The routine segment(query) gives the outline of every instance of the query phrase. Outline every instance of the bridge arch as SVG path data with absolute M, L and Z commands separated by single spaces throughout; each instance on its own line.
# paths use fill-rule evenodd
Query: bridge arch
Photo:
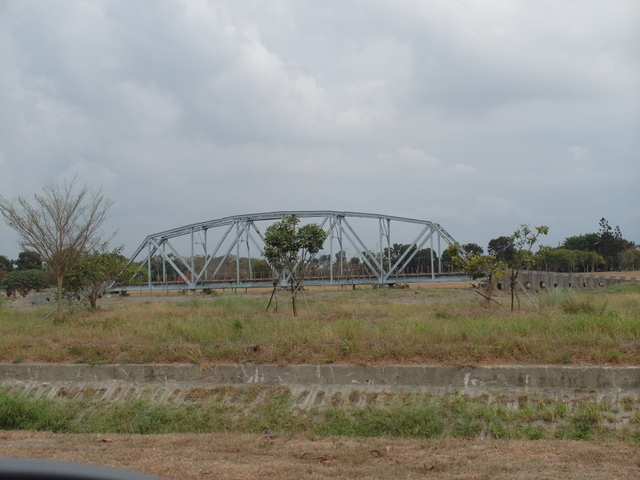
M 395 216 L 356 212 L 320 210 L 316 211 L 281 211 L 233 216 L 187 225 L 147 236 L 131 257 L 131 262 L 138 264 L 146 279 L 143 283 L 113 285 L 112 290 L 186 290 L 273 286 L 270 268 L 261 257 L 264 241 L 263 233 L 270 224 L 288 216 L 294 216 L 300 219 L 301 224 L 316 223 L 328 233 L 323 250 L 312 258 L 314 269 L 305 279 L 306 285 L 325 285 L 388 284 L 451 280 L 464 277 L 443 271 L 442 254 L 449 245 L 458 245 L 451 235 L 435 222 Z

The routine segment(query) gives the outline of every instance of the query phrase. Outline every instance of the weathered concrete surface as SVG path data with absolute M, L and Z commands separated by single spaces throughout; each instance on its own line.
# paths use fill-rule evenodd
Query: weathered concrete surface
M 609 274 L 561 273 L 537 271 L 520 271 L 518 277 L 523 288 L 537 291 L 546 290 L 559 287 L 579 289 L 586 288 L 590 289 L 614 286 L 617 285 L 635 285 L 640 283 L 638 279 L 633 276 L 625 276 L 623 271 L 620 275 L 613 276 Z M 499 284 L 499 289 L 507 289 L 509 284 L 509 279 L 506 273 Z
M 438 395 L 463 394 L 475 397 L 484 396 L 490 399 L 523 396 L 567 401 L 588 400 L 618 405 L 621 401 L 640 401 L 640 367 L 574 366 L 486 366 L 480 367 L 426 366 L 270 365 L 221 365 L 202 367 L 195 365 L 94 365 L 0 364 L 0 384 L 3 389 L 31 396 L 53 398 L 82 396 L 104 401 L 118 401 L 143 397 L 162 402 L 190 401 L 196 398 L 209 398 L 222 387 L 249 388 L 256 385 L 268 387 L 283 386 L 288 388 L 298 397 L 301 408 L 323 404 L 338 394 L 344 396 L 355 391 L 365 393 L 421 391 Z
M 609 389 L 640 389 L 640 367 L 574 366 L 469 366 L 464 367 L 419 365 L 367 366 L 332 365 L 218 365 L 203 367 L 187 364 L 176 365 L 168 364 L 135 365 L 37 364 L 0 364 L 0 381 L 4 382 L 13 380 L 47 382 L 97 382 L 113 380 L 131 383 L 195 382 L 201 384 L 241 384 L 266 382 L 288 385 L 329 385 L 446 387 L 458 389 L 470 389 L 484 387 Z

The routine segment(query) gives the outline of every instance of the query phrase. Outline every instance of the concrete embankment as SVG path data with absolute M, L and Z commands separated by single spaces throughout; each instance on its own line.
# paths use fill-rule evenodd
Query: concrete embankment
M 89 398 L 94 400 L 118 402 L 133 398 L 146 398 L 154 401 L 175 403 L 207 400 L 234 401 L 231 392 L 262 387 L 286 387 L 294 394 L 300 408 L 336 404 L 336 399 L 363 398 L 367 394 L 396 394 L 404 392 L 422 392 L 438 395 L 460 394 L 502 403 L 517 402 L 519 398 L 544 399 L 574 403 L 584 401 L 607 404 L 613 407 L 640 403 L 640 367 L 575 366 L 380 366 L 316 365 L 219 365 L 202 367 L 195 365 L 93 365 L 0 364 L 0 384 L 4 390 L 36 398 Z

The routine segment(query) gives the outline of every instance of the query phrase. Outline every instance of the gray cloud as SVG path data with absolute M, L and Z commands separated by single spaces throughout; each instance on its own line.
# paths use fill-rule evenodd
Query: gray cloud
M 601 216 L 620 226 L 624 236 L 640 243 L 639 193 L 640 114 L 639 7 L 633 0 L 569 2 L 453 2 L 449 1 L 343 2 L 162 0 L 158 1 L 8 0 L 0 4 L 0 193 L 8 197 L 35 192 L 44 181 L 78 175 L 82 181 L 101 186 L 116 201 L 109 227 L 121 231 L 116 239 L 131 252 L 148 233 L 221 216 L 278 209 L 330 209 L 359 210 L 430 219 L 443 224 L 459 241 L 483 243 L 512 231 L 522 223 L 545 224 L 552 228 L 547 243 L 555 244 L 567 236 L 596 230 Z M 15 235 L 0 224 L 0 253 L 16 255 Z

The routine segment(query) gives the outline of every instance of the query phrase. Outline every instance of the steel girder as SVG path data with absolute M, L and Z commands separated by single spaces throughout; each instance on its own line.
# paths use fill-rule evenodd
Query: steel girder
M 184 226 L 147 236 L 131 257 L 131 263 L 139 263 L 139 272 L 146 268 L 146 279 L 145 283 L 113 285 L 112 290 L 167 289 L 189 289 L 266 286 L 274 284 L 270 278 L 253 278 L 251 258 L 260 258 L 265 243 L 260 227 L 293 215 L 303 221 L 314 221 L 329 234 L 323 252 L 328 253 L 330 261 L 329 273 L 326 277 L 304 280 L 309 284 L 332 284 L 337 285 L 367 283 L 388 284 L 403 282 L 448 280 L 452 276 L 443 274 L 441 262 L 443 247 L 459 244 L 436 222 L 401 217 L 366 213 L 322 210 L 318 211 L 282 211 L 233 216 Z M 426 244 L 431 254 L 429 274 L 412 276 L 404 273 L 407 266 Z M 335 254 L 345 250 L 345 245 L 349 245 L 367 268 L 367 275 L 345 274 L 344 254 L 334 259 Z M 391 250 L 394 243 L 408 245 L 403 254 L 392 263 Z M 396 225 L 415 227 L 419 233 L 414 232 L 407 238 L 399 234 L 392 236 L 392 231 L 403 230 Z M 173 282 L 167 281 L 167 264 L 175 277 Z M 162 264 L 161 279 L 158 270 L 158 258 Z M 230 264 L 235 266 L 235 272 L 229 273 Z M 281 281 L 284 286 L 289 280 L 284 276 Z M 373 249 L 366 243 L 376 241 Z M 241 262 L 244 257 L 245 261 L 241 273 Z M 365 228 L 356 222 L 365 222 Z M 181 248 L 175 244 L 182 241 Z M 225 276 L 220 274 L 225 267 Z M 156 267 L 152 273 L 152 263 Z

